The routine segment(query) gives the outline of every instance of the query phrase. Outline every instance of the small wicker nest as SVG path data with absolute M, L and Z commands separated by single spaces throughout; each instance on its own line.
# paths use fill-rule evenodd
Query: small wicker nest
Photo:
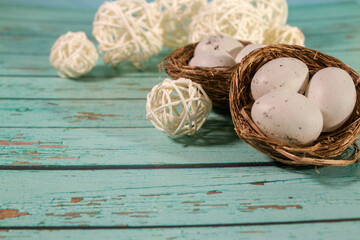
M 173 79 L 184 78 L 190 79 L 195 82 L 201 84 L 203 88 L 209 97 L 212 101 L 213 106 L 224 109 L 229 109 L 229 99 L 230 79 L 231 75 L 237 68 L 239 64 L 233 66 L 224 70 L 223 68 L 203 67 L 196 67 L 188 66 L 189 61 L 190 61 L 194 54 L 194 49 L 198 43 L 193 43 L 180 48 L 176 50 L 171 53 L 159 64 L 159 69 L 163 68 L 169 76 L 173 78 Z M 250 42 L 239 41 L 245 46 Z
M 356 142 L 360 129 L 360 97 L 359 74 L 350 67 L 339 60 L 335 58 L 314 50 L 299 46 L 291 45 L 271 45 L 261 49 L 255 50 L 244 58 L 241 63 L 241 67 L 233 72 L 230 93 L 230 108 L 233 121 L 235 126 L 235 130 L 240 138 L 259 151 L 276 160 L 289 165 L 306 165 L 329 166 L 345 166 L 350 164 L 356 162 L 360 154 L 358 146 Z M 357 95 L 356 106 L 351 116 L 343 126 L 333 132 L 327 133 L 322 133 L 318 139 L 310 145 L 303 147 L 282 143 L 276 140 L 271 139 L 264 135 L 251 119 L 251 108 L 254 101 L 250 96 L 250 86 L 252 78 L 259 68 L 269 61 L 281 57 L 289 57 L 296 58 L 304 62 L 308 66 L 309 70 L 310 78 L 319 70 L 328 67 L 337 67 L 343 69 L 349 73 L 355 83 Z

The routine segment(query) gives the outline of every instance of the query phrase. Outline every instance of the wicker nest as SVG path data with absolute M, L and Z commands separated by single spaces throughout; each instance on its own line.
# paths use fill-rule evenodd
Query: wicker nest
M 356 142 L 360 129 L 360 97 L 359 74 L 350 67 L 339 60 L 335 58 L 314 50 L 294 45 L 271 45 L 262 49 L 256 50 L 251 53 L 244 58 L 241 63 L 241 67 L 236 70 L 232 76 L 230 95 L 230 108 L 233 121 L 235 126 L 235 130 L 240 138 L 256 149 L 270 157 L 285 164 L 296 165 L 338 166 L 345 166 L 350 164 L 356 162 L 360 154 L 358 146 Z M 308 66 L 309 70 L 310 78 L 319 70 L 328 67 L 337 67 L 343 69 L 349 73 L 355 83 L 357 95 L 356 106 L 351 116 L 343 126 L 333 132 L 327 133 L 322 133 L 318 139 L 309 146 L 301 147 L 280 142 L 266 137 L 251 119 L 251 108 L 254 101 L 250 96 L 250 86 L 252 78 L 259 68 L 269 61 L 281 57 L 289 57 L 296 58 L 304 62 Z
M 229 109 L 229 99 L 230 79 L 231 75 L 237 68 L 239 64 L 237 64 L 227 69 L 220 68 L 206 67 L 196 67 L 188 66 L 189 61 L 190 61 L 194 54 L 194 49 L 198 43 L 193 43 L 180 48 L 176 50 L 171 53 L 159 64 L 159 68 L 163 68 L 169 76 L 173 78 L 173 79 L 184 78 L 190 79 L 195 82 L 201 84 L 203 88 L 206 92 L 210 99 L 212 100 L 213 106 L 224 109 Z M 248 42 L 239 41 L 245 46 L 250 43 Z

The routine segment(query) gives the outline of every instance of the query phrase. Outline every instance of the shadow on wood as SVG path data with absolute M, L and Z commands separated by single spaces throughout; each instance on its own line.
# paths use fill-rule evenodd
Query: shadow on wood
M 224 145 L 229 144 L 235 141 L 240 140 L 235 133 L 234 128 L 231 124 L 229 126 L 229 120 L 225 119 L 219 120 L 214 119 L 212 120 L 208 120 L 196 135 L 190 136 L 184 136 L 180 138 L 174 140 L 175 142 L 180 143 L 185 145 L 185 147 L 190 145 L 193 146 L 198 146 L 202 147 L 218 145 Z

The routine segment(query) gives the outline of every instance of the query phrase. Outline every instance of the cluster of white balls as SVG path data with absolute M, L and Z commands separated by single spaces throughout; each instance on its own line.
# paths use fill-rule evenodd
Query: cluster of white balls
M 266 43 L 270 44 L 277 43 L 304 45 L 304 35 L 299 29 L 286 25 L 288 14 L 287 0 L 213 0 L 205 7 L 199 11 L 198 15 L 194 17 L 190 25 L 189 42 L 197 42 L 210 35 L 226 35 L 238 39 L 255 43 Z
M 172 50 L 190 43 L 199 41 L 210 35 L 224 35 L 255 43 L 282 43 L 304 45 L 304 36 L 298 28 L 286 25 L 288 13 L 288 8 L 286 0 L 213 0 L 209 2 L 205 0 L 157 0 L 150 2 L 143 0 L 119 0 L 110 2 L 104 2 L 99 8 L 94 18 L 92 34 L 98 42 L 98 49 L 106 64 L 110 63 L 115 66 L 123 61 L 130 61 L 138 68 L 142 68 L 144 62 L 148 61 L 151 56 L 159 53 L 164 45 Z M 60 76 L 65 77 L 78 77 L 90 71 L 95 65 L 97 58 L 92 44 L 82 32 L 78 37 L 61 36 L 51 50 L 50 62 L 57 69 Z M 69 46 L 76 54 L 67 50 Z

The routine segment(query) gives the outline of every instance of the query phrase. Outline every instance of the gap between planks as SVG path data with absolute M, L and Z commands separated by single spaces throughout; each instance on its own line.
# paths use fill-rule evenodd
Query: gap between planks
M 337 219 L 313 220 L 295 221 L 273 222 L 244 223 L 215 224 L 205 224 L 183 225 L 166 225 L 154 226 L 156 225 L 150 226 L 125 226 L 127 225 L 121 226 L 55 226 L 49 227 L 45 226 L 33 227 L 28 227 L 24 226 L 20 227 L 8 226 L 0 226 L 0 230 L 82 230 L 115 229 L 159 229 L 182 228 L 203 228 L 226 227 L 254 226 L 284 225 L 299 225 L 304 224 L 327 223 L 354 222 L 359 222 L 360 218 L 348 218 L 344 219 Z
M 24 166 L 18 165 L 0 166 L 0 171 L 7 170 L 21 170 L 42 171 L 46 170 L 49 171 L 82 170 L 80 171 L 107 170 L 143 170 L 166 169 L 188 169 L 211 168 L 234 168 L 257 167 L 277 167 L 275 166 L 283 167 L 287 166 L 280 163 L 274 162 L 244 162 L 242 163 L 216 163 L 194 164 L 169 164 L 137 165 L 106 165 L 84 166 L 80 165 L 68 166 L 46 166 L 32 165 Z

